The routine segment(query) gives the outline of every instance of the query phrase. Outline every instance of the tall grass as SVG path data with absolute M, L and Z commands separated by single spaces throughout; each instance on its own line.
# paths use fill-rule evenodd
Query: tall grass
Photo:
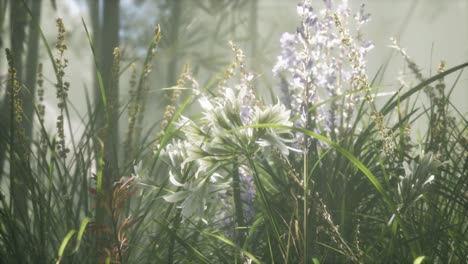
M 369 19 L 363 8 L 357 12 L 356 21 L 344 3 L 326 6 L 322 13 L 313 12 L 309 0 L 297 6 L 302 21 L 297 33 L 283 35 L 282 53 L 274 70 L 282 87 L 275 103 L 255 93 L 256 75 L 248 70 L 242 50 L 231 43 L 234 60 L 207 83 L 200 86 L 186 64 L 175 86 L 166 89 L 171 99 L 160 118 L 146 113 L 150 69 L 161 34 L 157 27 L 139 74 L 135 65 L 131 66 L 130 94 L 127 101 L 107 103 L 104 86 L 100 84 L 106 115 L 117 112 L 129 120 L 122 141 L 126 153 L 119 153 L 119 176 L 105 159 L 112 132 L 94 127 L 96 115 L 88 97 L 88 115 L 80 120 L 86 132 L 68 139 L 65 135 L 73 105 L 67 93 L 65 28 L 58 20 L 59 35 L 55 53 L 43 35 L 42 40 L 54 68 L 60 113 L 56 135 L 46 130 L 42 97 L 44 78 L 39 70 L 39 95 L 35 107 L 38 119 L 37 136 L 31 139 L 22 138 L 19 122 L 11 122 L 10 138 L 0 138 L 10 147 L 2 184 L 0 220 L 0 263 L 259 263 L 461 263 L 468 258 L 468 187 L 468 120 L 451 102 L 450 97 L 467 63 L 450 68 L 441 63 L 435 76 L 425 77 L 406 53 L 395 43 L 419 83 L 412 87 L 395 87 L 395 93 L 381 105 L 374 102 L 379 95 L 378 84 L 369 80 L 365 72 L 365 56 L 372 46 L 360 36 L 360 29 Z M 27 89 L 15 76 L 11 62 L 8 85 L 11 120 L 21 120 L 21 105 L 15 96 L 19 89 Z M 15 193 L 17 173 L 25 174 L 24 193 Z M 113 83 L 118 85 L 120 60 L 115 58 Z M 142 120 L 150 120 L 152 129 L 144 129 Z M 21 142 L 27 140 L 33 143 L 25 150 Z M 446 76 L 455 75 L 454 83 L 447 83 Z M 427 97 L 427 104 L 417 103 L 420 97 Z M 380 72 L 372 80 L 378 80 L 384 72 Z

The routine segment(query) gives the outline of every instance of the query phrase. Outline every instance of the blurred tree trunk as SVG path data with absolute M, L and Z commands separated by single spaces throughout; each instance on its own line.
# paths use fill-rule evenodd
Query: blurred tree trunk
M 106 153 L 109 153 L 105 157 L 107 161 L 112 163 L 115 168 L 118 163 L 118 111 L 112 111 L 112 109 L 118 109 L 119 93 L 118 81 L 113 79 L 119 75 L 113 77 L 112 72 L 114 57 L 114 49 L 119 46 L 119 12 L 120 4 L 119 0 L 105 0 L 103 6 L 102 26 L 101 27 L 99 16 L 100 10 L 98 1 L 91 1 L 91 8 L 90 8 L 93 26 L 93 31 L 94 41 L 97 53 L 98 65 L 102 78 L 108 109 L 104 108 L 102 93 L 97 80 L 95 82 L 95 89 L 94 93 L 96 109 L 96 114 L 95 119 L 96 128 L 102 132 L 107 132 L 109 139 L 101 138 L 105 144 Z
M 103 36 L 100 54 L 101 60 L 101 67 L 106 96 L 108 97 L 108 104 L 111 109 L 118 105 L 119 97 L 118 77 L 118 72 L 116 76 L 113 75 L 114 53 L 114 49 L 119 47 L 120 13 L 120 0 L 106 0 L 104 6 L 103 24 L 101 37 Z M 114 164 L 112 165 L 117 165 L 117 151 L 118 141 L 114 141 L 118 138 L 114 136 L 118 134 L 118 112 L 110 111 L 109 114 L 109 126 L 108 130 L 114 140 L 108 142 L 113 146 L 105 146 L 114 148 L 109 158 Z
M 98 234 L 96 240 L 98 253 L 98 257 L 103 260 L 106 248 L 110 252 L 118 252 L 118 254 L 110 256 L 112 261 L 116 260 L 120 263 L 122 259 L 118 244 L 116 233 L 116 226 L 115 217 L 112 212 L 113 202 L 113 184 L 118 178 L 119 173 L 118 164 L 119 139 L 118 135 L 119 93 L 119 67 L 120 53 L 118 49 L 119 44 L 120 14 L 120 0 L 106 0 L 103 2 L 102 23 L 102 27 L 100 24 L 99 13 L 99 6 L 93 3 L 94 14 L 92 14 L 93 20 L 93 34 L 97 39 L 99 46 L 97 46 L 98 53 L 96 55 L 98 60 L 98 64 L 102 77 L 107 105 L 103 103 L 103 95 L 99 86 L 95 87 L 96 123 L 95 129 L 97 129 L 100 140 L 103 144 L 103 150 L 97 147 L 104 156 L 105 163 L 102 180 L 102 188 L 97 196 L 96 223 L 99 228 L 110 231 Z
M 17 72 L 17 79 L 22 81 L 22 57 L 24 50 L 24 45 L 26 37 L 26 32 L 25 32 L 27 24 L 27 13 L 21 1 L 15 0 L 10 0 L 10 20 L 11 42 L 11 50 L 13 58 L 13 65 Z
M 0 0 L 0 50 L 3 50 L 3 43 L 4 45 L 3 38 L 4 33 L 3 31 L 4 27 L 4 23 L 6 16 L 7 12 L 8 0 Z M 2 79 L 3 75 L 3 74 L 0 67 L 0 80 Z M 4 55 L 1 51 L 0 53 L 0 57 L 1 59 Z M 0 96 L 2 95 L 0 92 Z M 0 169 L 0 173 L 1 175 L 1 171 Z M 1 163 L 1 159 L 0 161 Z
M 24 143 L 24 136 L 21 140 L 18 133 L 11 134 L 13 130 L 10 128 L 10 176 L 11 194 L 13 205 L 14 216 L 23 223 L 27 223 L 27 193 L 26 180 L 24 170 L 28 167 L 26 162 L 27 146 L 19 146 Z M 11 41 L 11 65 L 16 71 L 16 80 L 21 81 L 23 76 L 22 71 L 23 67 L 22 58 L 26 36 L 25 32 L 27 24 L 27 12 L 23 5 L 22 1 L 10 0 L 10 19 Z M 22 112 L 17 108 L 22 108 L 20 101 L 23 99 L 23 105 L 32 102 L 24 101 L 26 90 L 22 87 L 19 93 L 19 98 L 14 100 L 15 104 L 11 105 L 12 100 L 10 99 L 9 112 L 12 117 L 14 112 Z M 12 127 L 12 123 L 15 119 L 11 118 L 6 127 Z M 14 87 L 9 87 L 11 95 L 13 92 Z M 18 131 L 22 127 L 16 127 L 15 130 Z M 18 122 L 18 125 L 23 125 L 23 122 Z M 14 96 L 10 95 L 11 99 Z M 18 106 L 16 102 L 20 103 Z M 23 116 L 23 120 L 26 118 Z
M 1 111 L 6 117 L 1 119 L 2 131 L 0 141 L 0 172 L 2 172 L 7 148 L 9 151 L 9 167 L 10 189 L 10 205 L 13 218 L 19 228 L 23 229 L 27 233 L 29 232 L 28 199 L 28 191 L 29 157 L 28 145 L 25 136 L 24 125 L 27 119 L 23 114 L 24 104 L 33 103 L 25 101 L 27 93 L 26 89 L 22 87 L 23 67 L 23 63 L 22 59 L 24 51 L 24 46 L 26 38 L 27 12 L 22 1 L 10 0 L 10 32 L 11 46 L 6 51 L 9 69 L 8 73 L 7 92 Z M 30 262 L 29 257 L 18 251 L 13 252 L 15 262 L 20 263 L 25 263 Z M 14 248 L 20 249 L 26 242 L 24 237 L 13 237 L 12 243 Z
M 118 173 L 118 125 L 118 113 L 119 91 L 118 83 L 119 73 L 113 74 L 114 58 L 114 51 L 119 45 L 119 0 L 106 0 L 104 5 L 103 14 L 102 38 L 100 54 L 100 65 L 107 103 L 107 107 L 105 110 L 103 105 L 102 94 L 99 94 L 98 109 L 98 124 L 97 128 L 104 128 L 106 137 L 102 138 L 104 144 L 106 161 L 112 165 L 116 176 Z M 115 63 L 119 63 L 117 58 Z
M 30 20 L 29 27 L 27 56 L 26 71 L 26 76 L 25 83 L 27 90 L 23 94 L 24 110 L 25 118 L 23 124 L 25 131 L 25 136 L 27 139 L 31 139 L 33 135 L 32 135 L 34 115 L 34 101 L 36 90 L 37 69 L 39 52 L 39 32 L 38 27 L 40 19 L 41 13 L 41 8 L 42 0 L 30 0 L 31 4 L 32 19 Z
M 88 0 L 89 13 L 91 18 L 92 38 L 93 44 L 95 51 L 96 61 L 99 61 L 100 52 L 101 34 L 101 25 L 100 18 L 101 20 L 100 0 Z M 95 66 L 93 69 L 94 83 L 93 94 L 94 92 L 95 103 L 97 106 L 97 102 L 100 101 L 101 94 L 99 86 L 99 82 L 97 76 L 97 69 Z
M 8 123 L 9 121 L 7 112 L 8 110 L 8 102 L 7 104 L 8 98 L 4 90 L 0 90 L 0 126 L 5 129 L 0 129 L 0 182 L 3 175 L 3 169 L 5 161 L 6 153 L 6 149 L 8 134 L 9 127 Z M 0 0 L 0 60 L 4 56 L 3 49 L 4 42 L 3 41 L 3 27 L 7 12 L 8 0 Z M 0 81 L 3 81 L 3 79 L 6 75 L 6 71 L 4 74 L 0 69 Z
M 17 1 L 11 0 L 10 17 L 11 43 L 11 50 L 13 57 L 13 65 L 16 71 L 16 78 L 21 82 L 25 78 L 24 86 L 20 92 L 20 98 L 23 103 L 22 106 L 24 115 L 21 124 L 21 126 L 24 131 L 25 147 L 29 148 L 30 141 L 32 137 L 32 128 L 34 113 L 34 98 L 36 82 L 36 69 L 38 61 L 38 54 L 39 32 L 37 29 L 37 24 L 40 18 L 42 0 L 36 0 L 32 1 L 31 11 L 33 17 L 30 21 L 29 26 L 27 57 L 26 69 L 23 68 L 22 56 L 24 52 L 24 46 L 26 38 L 27 12 L 21 1 Z M 4 129 L 0 134 L 0 173 L 3 172 L 3 168 L 5 156 L 8 135 L 7 133 L 8 129 Z M 7 113 L 9 108 L 8 104 L 8 100 L 4 100 L 0 108 L 2 113 L 0 119 L 0 124 L 5 127 L 10 127 L 9 120 L 3 113 Z M 0 18 L 3 25 L 4 12 L 2 13 Z M 6 8 L 6 1 L 0 4 L 1 6 Z M 25 70 L 26 75 L 23 74 L 23 70 Z

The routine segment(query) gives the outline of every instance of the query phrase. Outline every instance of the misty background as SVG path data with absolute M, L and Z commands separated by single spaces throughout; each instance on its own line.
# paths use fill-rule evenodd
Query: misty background
M 158 47 L 150 77 L 150 90 L 147 110 L 158 114 L 148 116 L 160 118 L 169 94 L 161 88 L 174 86 L 184 64 L 189 63 L 195 77 L 202 87 L 234 59 L 228 43 L 230 39 L 243 49 L 246 55 L 246 61 L 256 77 L 256 91 L 267 94 L 278 89 L 279 80 L 273 76 L 271 70 L 279 53 L 281 33 L 295 31 L 299 21 L 296 11 L 297 0 L 121 0 L 119 10 L 119 45 L 123 51 L 120 87 L 120 106 L 124 105 L 128 99 L 130 64 L 135 63 L 140 69 L 156 25 L 161 24 L 162 39 Z M 366 11 L 371 13 L 372 21 L 364 26 L 365 38 L 372 40 L 375 46 L 368 57 L 368 74 L 371 80 L 380 68 L 388 62 L 383 76 L 376 85 L 381 86 L 381 92 L 396 91 L 401 85 L 401 79 L 413 85 L 417 84 L 401 55 L 389 46 L 391 37 L 396 38 L 413 61 L 417 63 L 426 78 L 434 75 L 441 60 L 445 61 L 448 69 L 468 60 L 468 2 L 463 0 L 438 1 L 434 0 L 391 1 L 381 0 L 349 1 L 353 10 L 357 10 L 360 4 L 366 4 Z M 57 33 L 55 18 L 63 18 L 67 32 L 65 41 L 68 46 L 65 56 L 69 61 L 65 79 L 71 83 L 69 98 L 78 111 L 71 111 L 71 117 L 76 120 L 86 112 L 85 89 L 91 96 L 95 87 L 94 60 L 81 18 L 92 33 L 91 4 L 97 5 L 99 21 L 104 21 L 103 1 L 85 0 L 42 0 L 40 25 L 51 46 L 55 43 Z M 44 63 L 46 115 L 49 129 L 54 129 L 57 112 L 53 77 L 53 70 L 43 44 L 40 40 L 38 61 Z M 468 110 L 468 74 L 463 73 L 454 92 L 453 102 L 464 115 Z M 3 48 L 8 47 L 11 41 L 9 31 L 9 13 L 2 10 L 5 18 L 1 30 Z M 2 79 L 1 93 L 4 94 L 7 64 L 3 51 L 0 55 L 0 75 Z M 74 132 L 83 131 L 80 122 L 75 122 Z M 447 83 L 449 88 L 456 76 L 450 76 Z M 316 0 L 317 10 L 322 6 L 322 1 Z M 126 126 L 125 115 L 120 126 Z M 282 96 L 276 91 L 275 96 Z

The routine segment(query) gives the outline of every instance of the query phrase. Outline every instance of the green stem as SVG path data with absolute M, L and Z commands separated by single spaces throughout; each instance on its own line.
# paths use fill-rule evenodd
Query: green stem
M 304 185 L 303 194 L 303 259 L 304 263 L 307 263 L 308 255 L 308 238 L 307 234 L 308 230 L 307 228 L 308 222 L 308 217 L 307 213 L 308 205 L 307 203 L 308 199 L 307 195 L 308 189 L 308 157 L 307 159 L 308 154 L 304 152 L 303 167 L 303 187 Z
M 169 245 L 168 250 L 168 262 L 166 263 L 170 264 L 174 263 L 174 256 L 175 244 L 176 236 L 177 236 L 176 232 L 178 229 L 182 218 L 181 217 L 181 212 L 179 209 L 174 219 L 174 225 L 173 232 L 171 232 L 170 237 Z
M 249 163 L 249 165 L 253 172 L 253 177 L 255 185 L 261 200 L 264 206 L 265 206 L 266 212 L 274 231 L 274 233 L 278 242 L 278 246 L 281 251 L 281 255 L 282 253 L 284 257 L 284 253 L 286 252 L 285 247 L 281 241 L 281 237 L 279 227 L 274 215 L 274 212 L 267 198 L 266 194 L 266 190 L 262 183 L 260 179 L 260 175 L 256 166 L 252 158 L 248 155 L 246 155 Z
M 232 178 L 233 176 L 233 196 L 235 209 L 237 229 L 235 233 L 236 233 L 236 242 L 241 248 L 243 244 L 245 239 L 245 233 L 242 229 L 246 227 L 244 216 L 242 205 L 241 194 L 240 183 L 239 166 L 237 162 L 236 162 L 233 167 Z

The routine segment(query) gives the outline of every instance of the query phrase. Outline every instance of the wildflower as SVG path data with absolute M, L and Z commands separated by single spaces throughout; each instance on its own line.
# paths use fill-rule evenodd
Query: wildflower
M 161 35 L 160 27 L 159 25 L 155 27 L 153 38 L 150 44 L 146 58 L 144 62 L 142 71 L 138 80 L 137 79 L 136 67 L 133 65 L 131 66 L 130 91 L 130 97 L 128 115 L 129 116 L 128 123 L 128 130 L 124 144 L 125 148 L 127 151 L 127 158 L 132 158 L 133 152 L 133 142 L 138 142 L 140 139 L 146 106 L 149 89 L 149 84 L 148 82 L 149 74 L 153 68 L 151 63 L 155 55 L 158 43 L 159 43 Z
M 245 205 L 243 210 L 244 212 L 244 216 L 246 223 L 250 223 L 252 221 L 255 214 L 255 209 L 254 205 L 255 197 L 255 187 L 252 175 L 252 172 L 248 168 L 244 166 L 240 166 L 238 170 L 239 170 L 240 179 L 241 195 L 241 199 L 244 205 Z
M 202 218 L 208 203 L 213 203 L 216 197 L 216 193 L 227 188 L 230 182 L 223 179 L 220 174 L 212 172 L 207 173 L 202 176 L 198 177 L 195 173 L 199 171 L 198 166 L 201 164 L 196 161 L 187 161 L 188 151 L 191 144 L 187 141 L 177 139 L 174 143 L 168 144 L 161 154 L 162 159 L 169 165 L 171 169 L 169 173 L 169 180 L 172 185 L 181 189 L 178 191 L 163 197 L 167 202 L 173 203 L 182 202 L 179 206 L 181 213 L 184 217 L 189 217 L 193 216 Z M 182 175 L 186 180 L 182 181 L 177 178 L 177 175 Z
M 253 74 L 247 72 L 243 66 L 243 53 L 231 43 L 236 56 L 236 63 L 225 72 L 229 79 L 235 75 L 236 66 L 240 69 L 240 82 L 228 86 L 227 79 L 222 80 L 219 85 L 220 91 L 217 96 L 211 96 L 199 94 L 198 102 L 203 111 L 200 120 L 192 120 L 183 116 L 175 124 L 188 140 L 175 141 L 167 146 L 162 154 L 171 166 L 171 183 L 182 190 L 164 197 L 167 202 L 181 202 L 182 214 L 186 216 L 194 215 L 201 216 L 207 203 L 207 197 L 216 197 L 215 193 L 219 193 L 229 187 L 232 181 L 227 172 L 220 169 L 228 167 L 230 171 L 238 170 L 242 184 L 241 190 L 242 202 L 251 205 L 254 198 L 254 191 L 253 180 L 247 168 L 242 167 L 242 161 L 254 156 L 262 147 L 269 146 L 279 149 L 284 155 L 288 154 L 290 148 L 287 144 L 293 141 L 293 136 L 287 127 L 293 124 L 289 121 L 290 111 L 279 102 L 274 105 L 264 106 L 257 102 L 252 87 Z M 253 215 L 253 211 L 247 208 L 246 216 L 250 215 L 249 220 Z M 233 167 L 233 161 L 239 161 Z M 266 127 L 255 127 L 262 124 Z M 184 178 L 182 182 L 176 178 Z
M 351 23 L 350 10 L 345 0 L 335 7 L 331 1 L 325 1 L 325 9 L 315 13 L 310 0 L 307 0 L 297 5 L 297 12 L 302 20 L 296 33 L 284 33 L 280 39 L 282 51 L 272 72 L 282 78 L 283 91 L 286 91 L 287 102 L 290 106 L 291 114 L 299 118 L 294 122 L 296 126 L 310 128 L 313 122 L 323 131 L 335 134 L 339 132 L 338 127 L 343 123 L 345 127 L 349 127 L 354 105 L 357 99 L 351 94 L 346 95 L 344 102 L 340 103 L 333 99 L 329 105 L 319 107 L 315 113 L 310 113 L 310 108 L 322 99 L 334 98 L 338 96 L 364 88 L 367 78 L 365 74 L 365 56 L 373 46 L 371 42 L 363 40 L 360 30 L 362 25 L 369 21 L 370 15 L 364 12 L 364 5 L 354 17 L 354 23 L 356 27 L 356 37 L 352 38 L 346 28 Z
M 289 146 L 285 143 L 291 143 L 295 141 L 291 132 L 289 128 L 282 128 L 285 127 L 289 127 L 293 124 L 289 119 L 290 114 L 290 110 L 286 110 L 286 107 L 278 102 L 278 103 L 272 106 L 267 107 L 264 109 L 256 109 L 254 122 L 252 123 L 259 124 L 273 124 L 281 127 L 273 127 L 263 128 L 258 130 L 258 139 L 256 142 L 261 146 L 275 146 L 285 155 L 289 154 L 289 150 L 295 150 Z
M 39 121 L 44 124 L 45 111 L 44 98 L 44 89 L 43 85 L 44 83 L 43 68 L 43 64 L 39 62 L 37 70 L 37 84 L 38 88 L 37 92 L 38 100 L 38 104 L 37 102 Z
M 15 137 L 14 142 L 15 142 L 13 150 L 17 152 L 19 157 L 26 158 L 27 152 L 24 144 L 25 138 L 25 130 L 22 124 L 23 120 L 23 101 L 21 97 L 21 84 L 17 77 L 17 71 L 14 66 L 13 60 L 13 56 L 9 49 L 5 49 L 8 65 L 8 90 L 9 102 L 11 109 L 9 110 L 13 113 L 14 119 L 14 123 L 11 124 L 15 132 L 13 136 Z
M 57 117 L 56 127 L 58 132 L 57 145 L 57 151 L 62 158 L 66 158 L 68 153 L 70 150 L 66 146 L 64 124 L 65 119 L 64 112 L 66 111 L 68 94 L 70 83 L 64 80 L 65 74 L 65 69 L 68 65 L 68 60 L 64 57 L 64 53 L 67 48 L 65 41 L 65 35 L 66 31 L 62 19 L 58 18 L 56 21 L 58 32 L 56 47 L 59 56 L 55 59 L 55 63 L 57 68 L 57 83 L 55 84 L 56 88 L 56 96 L 59 101 L 58 104 L 58 108 L 60 109 L 60 113 Z
M 207 203 L 212 203 L 216 200 L 214 195 L 219 191 L 225 189 L 229 186 L 229 182 L 216 183 L 216 178 L 218 177 L 216 174 L 211 177 L 206 177 L 200 178 L 194 181 L 190 181 L 185 183 L 180 183 L 175 177 L 173 173 L 170 173 L 170 182 L 175 186 L 182 187 L 182 190 L 163 197 L 167 202 L 175 203 L 177 202 L 184 201 L 179 206 L 182 216 L 187 217 L 195 216 L 200 218 L 204 215 L 204 211 Z
M 125 153 L 127 159 L 133 157 L 133 146 L 132 144 L 133 140 L 133 136 L 138 113 L 140 109 L 139 105 L 137 101 L 137 73 L 136 66 L 133 62 L 130 66 L 131 75 L 129 80 L 130 88 L 129 92 L 130 98 L 128 104 L 128 125 L 127 132 L 124 143 Z

